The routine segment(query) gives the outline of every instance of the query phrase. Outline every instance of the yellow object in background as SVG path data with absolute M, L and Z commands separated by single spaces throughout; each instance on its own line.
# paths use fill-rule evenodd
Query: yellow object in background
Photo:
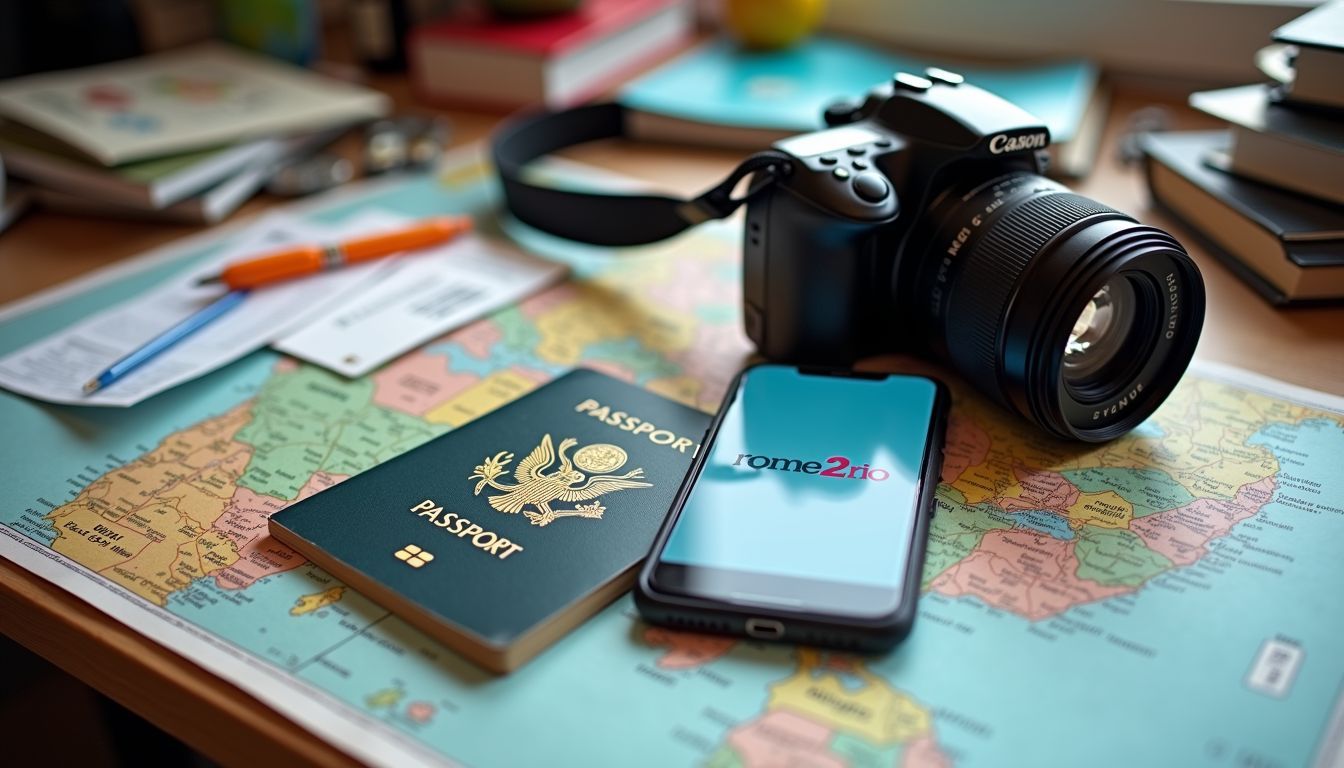
M 747 47 L 761 49 L 776 49 L 788 47 L 815 31 L 824 15 L 827 0 L 724 0 L 723 23 L 727 31 Z

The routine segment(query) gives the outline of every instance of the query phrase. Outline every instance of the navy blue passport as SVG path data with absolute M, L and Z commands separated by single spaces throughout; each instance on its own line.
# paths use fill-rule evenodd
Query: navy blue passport
M 271 516 L 270 533 L 401 617 L 483 667 L 500 673 L 515 669 L 631 587 L 710 421 L 707 415 L 602 374 L 580 368 L 487 415 Z

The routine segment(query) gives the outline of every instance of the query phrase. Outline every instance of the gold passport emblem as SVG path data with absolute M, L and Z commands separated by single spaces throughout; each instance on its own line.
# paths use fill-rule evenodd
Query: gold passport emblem
M 617 445 L 602 443 L 583 446 L 570 457 L 566 453 L 579 442 L 567 437 L 554 448 L 550 434 L 545 434 L 538 445 L 514 469 L 515 486 L 497 482 L 515 455 L 505 450 L 485 459 L 467 479 L 479 479 L 472 493 L 479 495 L 486 486 L 504 493 L 487 498 L 491 507 L 500 512 L 514 514 L 522 511 L 533 525 L 545 526 L 562 517 L 579 517 L 601 519 L 606 508 L 594 499 L 611 492 L 627 489 L 653 487 L 643 480 L 643 468 L 637 468 L 620 475 L 601 474 L 615 471 L 625 465 L 629 454 Z M 555 510 L 550 506 L 559 502 L 576 503 L 575 508 Z M 559 466 L 548 472 L 559 460 Z M 593 501 L 589 505 L 577 502 Z
M 394 553 L 394 557 L 399 560 L 414 568 L 419 568 L 434 559 L 433 554 L 414 544 L 408 544 Z

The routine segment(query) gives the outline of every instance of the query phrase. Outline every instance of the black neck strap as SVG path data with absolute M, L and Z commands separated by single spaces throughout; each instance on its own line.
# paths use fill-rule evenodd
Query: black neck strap
M 789 171 L 789 156 L 773 151 L 764 151 L 747 159 L 719 184 L 690 200 L 658 195 L 636 194 L 629 195 L 567 190 L 539 185 L 523 180 L 523 167 L 532 160 L 571 145 L 589 141 L 626 135 L 626 108 L 616 103 L 603 103 L 557 112 L 542 112 L 509 120 L 495 135 L 491 152 L 501 180 L 506 204 L 518 219 L 539 229 L 569 239 L 601 245 L 618 246 L 641 244 L 665 239 L 706 220 L 726 217 L 755 193 Z M 744 196 L 732 198 L 732 191 L 744 177 L 757 173 Z

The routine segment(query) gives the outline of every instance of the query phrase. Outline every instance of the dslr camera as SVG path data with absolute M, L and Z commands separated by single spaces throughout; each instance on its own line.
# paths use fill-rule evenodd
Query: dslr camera
M 597 105 L 515 121 L 497 137 L 494 152 L 509 206 L 519 219 L 568 238 L 612 245 L 660 240 L 700 221 L 726 215 L 745 200 L 743 296 L 745 331 L 766 358 L 799 363 L 840 364 L 888 351 L 914 352 L 944 360 L 989 397 L 1058 437 L 1098 443 L 1123 434 L 1148 417 L 1175 387 L 1193 355 L 1204 316 L 1204 288 L 1198 269 L 1174 237 L 1042 176 L 1051 135 L 1045 125 L 1018 107 L 940 68 L 919 74 L 901 73 L 870 91 L 863 103 L 840 103 L 825 110 L 826 129 L 789 138 L 750 158 L 719 185 L 690 202 L 652 195 L 603 195 L 534 186 L 520 178 L 525 161 L 573 142 L 623 134 L 625 113 L 618 105 Z M 746 195 L 732 199 L 732 190 L 749 175 Z
M 839 104 L 825 111 L 827 129 L 779 141 L 774 148 L 787 156 L 790 171 L 748 201 L 744 239 L 744 306 L 746 331 L 765 356 L 783 360 L 841 362 L 888 350 L 927 351 L 949 363 L 985 394 L 1061 437 L 1100 442 L 1124 433 L 1150 415 L 1177 383 L 1193 354 L 1204 316 L 1203 283 L 1197 268 L 1176 239 L 1042 176 L 1050 131 L 1030 114 L 952 73 L 933 68 L 921 75 L 898 73 L 859 104 Z

